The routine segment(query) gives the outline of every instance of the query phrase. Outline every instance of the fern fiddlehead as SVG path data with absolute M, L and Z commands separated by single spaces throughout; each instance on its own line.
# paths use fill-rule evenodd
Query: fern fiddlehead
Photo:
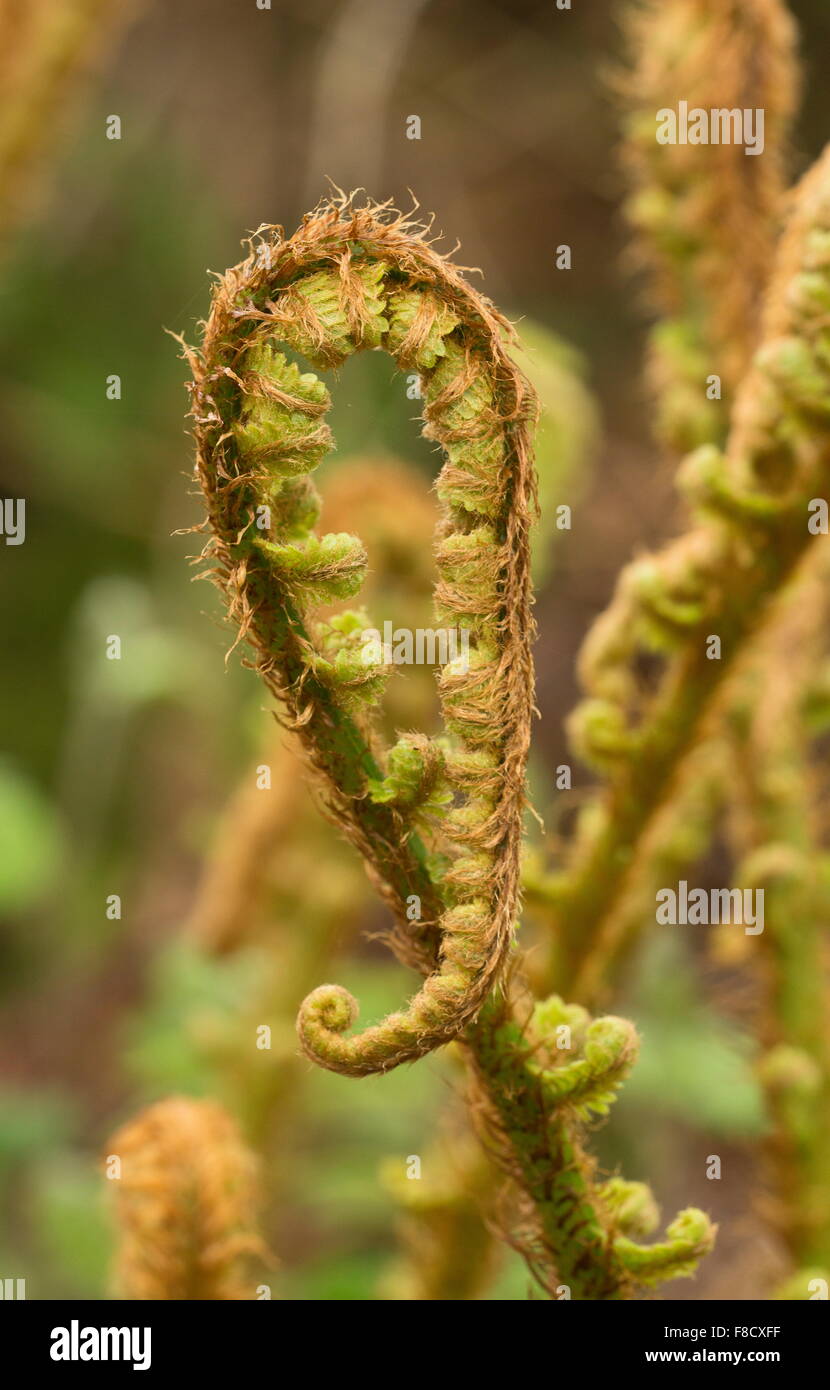
M 352 1037 L 344 1036 L 356 1017 L 356 1002 L 339 986 L 323 985 L 304 1002 L 297 1021 L 302 1047 L 318 1063 L 349 1076 L 386 1071 L 455 1037 L 477 1013 L 504 966 L 514 926 L 532 683 L 528 534 L 534 498 L 529 428 L 535 410 L 531 390 L 506 353 L 507 323 L 428 242 L 424 230 L 381 207 L 354 208 L 347 200 L 319 207 L 290 239 L 276 229 L 217 283 L 200 353 L 190 353 L 198 468 L 213 536 L 208 549 L 241 635 L 253 648 L 257 668 L 301 740 L 328 810 L 363 855 L 377 889 L 394 912 L 396 953 L 428 977 L 407 1009 Z M 436 488 L 444 512 L 438 544 L 437 617 L 469 632 L 469 662 L 445 664 L 438 683 L 448 739 L 443 747 L 405 737 L 389 757 L 388 773 L 370 715 L 383 678 L 382 663 L 366 661 L 366 614 L 350 614 L 323 630 L 313 622 L 313 606 L 357 595 L 368 560 L 354 535 L 316 535 L 317 497 L 309 476 L 333 443 L 324 416 L 330 398 L 323 383 L 288 357 L 297 352 L 317 369 L 336 367 L 355 351 L 381 347 L 422 379 L 426 436 L 440 443 L 446 458 Z M 421 833 L 418 767 L 424 787 L 440 777 L 454 803 L 441 817 L 442 871 L 436 872 Z M 406 906 L 417 899 L 421 920 L 412 922 Z

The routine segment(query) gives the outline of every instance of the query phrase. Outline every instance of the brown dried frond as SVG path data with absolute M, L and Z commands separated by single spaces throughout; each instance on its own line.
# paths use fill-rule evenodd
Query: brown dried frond
M 240 1137 L 235 1121 L 215 1102 L 174 1096 L 150 1106 L 116 1132 L 108 1144 L 107 1166 L 120 1159 L 120 1176 L 115 1178 L 115 1208 L 120 1240 L 115 1274 L 121 1295 L 127 1299 L 177 1301 L 221 1301 L 254 1299 L 256 1286 L 248 1271 L 253 1259 L 267 1259 L 267 1251 L 255 1229 L 256 1162 Z

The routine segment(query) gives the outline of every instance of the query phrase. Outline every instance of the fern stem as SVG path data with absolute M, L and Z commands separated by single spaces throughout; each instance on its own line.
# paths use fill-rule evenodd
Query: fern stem
M 641 1220 L 645 1211 L 656 1215 L 650 1193 L 639 1184 L 625 1184 L 623 1201 L 618 1179 L 603 1182 L 585 1145 L 585 1122 L 593 1115 L 606 1115 L 620 1085 L 636 1060 L 639 1042 L 634 1025 L 615 1017 L 590 1021 L 584 1008 L 564 1005 L 556 996 L 536 1006 L 529 1021 L 522 1026 L 515 1010 L 491 999 L 464 1039 L 472 1081 L 471 1102 L 483 1138 L 499 1166 L 512 1179 L 522 1197 L 521 1219 L 511 1238 L 545 1292 L 553 1299 L 612 1301 L 631 1298 L 638 1286 L 693 1273 L 699 1260 L 714 1245 L 715 1229 L 703 1212 L 691 1208 L 675 1219 L 667 1233 L 667 1241 L 652 1248 L 629 1241 L 625 1233 L 646 1234 L 652 1223 Z M 559 1043 L 561 1029 L 566 1031 L 565 1046 Z

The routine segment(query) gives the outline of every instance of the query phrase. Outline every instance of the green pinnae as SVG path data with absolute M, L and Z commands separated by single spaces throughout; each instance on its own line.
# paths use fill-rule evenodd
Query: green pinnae
M 801 409 L 818 412 L 823 415 L 830 414 L 830 400 L 827 383 L 827 369 L 818 362 L 813 346 L 802 338 L 790 336 L 780 338 L 764 346 L 757 355 L 756 362 L 760 370 L 765 371 L 788 398 Z
M 330 430 L 319 419 L 330 405 L 329 394 L 323 383 L 312 373 L 303 373 L 268 341 L 254 345 L 243 355 L 242 370 L 248 389 L 243 399 L 239 416 L 232 426 L 241 458 L 265 462 L 271 475 L 276 478 L 308 473 L 320 463 L 332 444 Z
M 263 496 L 270 515 L 270 539 L 285 541 L 296 541 L 305 539 L 317 523 L 321 508 L 321 499 L 311 479 L 306 474 L 281 480 L 263 488 Z
M 614 1241 L 615 1254 L 640 1285 L 650 1286 L 678 1277 L 688 1277 L 694 1273 L 701 1258 L 709 1252 L 713 1246 L 715 1231 L 708 1217 L 698 1209 L 688 1208 L 679 1214 L 667 1229 L 665 1240 L 649 1246 L 638 1245 L 626 1235 L 618 1235 Z
M 385 346 L 400 362 L 403 367 L 414 366 L 423 369 L 434 368 L 439 359 L 447 354 L 446 338 L 458 325 L 459 319 L 449 306 L 423 289 L 393 289 L 387 299 L 387 314 L 389 325 Z M 425 315 L 425 293 L 430 296 L 427 306 L 433 313 Z M 424 332 L 418 331 L 422 323 Z
M 379 261 L 354 261 L 347 282 L 335 270 L 322 270 L 296 279 L 286 293 L 280 306 L 291 321 L 286 326 L 286 337 L 292 347 L 316 366 L 327 367 L 340 365 L 358 348 L 378 348 L 389 325 L 385 315 L 384 279 L 386 267 Z
M 622 1234 L 633 1237 L 650 1235 L 657 1227 L 659 1220 L 659 1209 L 649 1186 L 642 1182 L 625 1180 L 619 1176 L 615 1176 L 599 1184 L 598 1193 L 603 1206 L 610 1214 L 618 1231 Z
M 389 751 L 387 762 L 387 776 L 381 780 L 371 779 L 369 785 L 370 795 L 375 802 L 392 804 L 416 812 L 438 812 L 451 801 L 451 794 L 446 786 L 443 755 L 434 741 L 420 736 L 404 736 Z
M 271 570 L 288 589 L 307 602 L 322 603 L 351 598 L 360 590 L 365 579 L 368 560 L 360 539 L 345 533 L 335 534 L 329 533 L 322 537 L 310 536 L 303 542 L 296 544 L 277 544 L 258 537 L 256 543 L 268 562 Z

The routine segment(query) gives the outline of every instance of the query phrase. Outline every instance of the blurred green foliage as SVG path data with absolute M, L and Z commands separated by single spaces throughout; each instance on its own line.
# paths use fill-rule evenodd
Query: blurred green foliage
M 242 769 L 258 755 L 268 728 L 255 679 L 225 652 L 232 641 L 209 586 L 189 583 L 187 557 L 199 551 L 201 537 L 173 535 L 200 520 L 190 481 L 191 445 L 184 422 L 186 369 L 165 327 L 192 340 L 208 299 L 206 265 L 222 268 L 238 259 L 239 215 L 162 127 L 127 145 L 116 160 L 100 138 L 100 115 L 116 98 L 105 85 L 56 172 L 55 206 L 64 212 L 25 228 L 0 278 L 0 400 L 4 429 L 4 494 L 27 500 L 27 544 L 0 552 L 8 579 L 0 588 L 0 617 L 10 678 L 1 687 L 0 890 L 2 987 L 12 1006 L 0 1049 L 10 1083 L 0 1096 L 0 1276 L 27 1277 L 29 1298 L 107 1298 L 112 1239 L 98 1163 L 108 1133 L 146 1101 L 175 1091 L 234 1099 L 225 1044 L 255 997 L 263 974 L 260 949 L 213 961 L 180 938 L 213 826 Z M 296 1060 L 299 1096 L 270 1164 L 279 1194 L 267 1233 L 280 1260 L 274 1296 L 298 1299 L 372 1299 L 395 1247 L 394 1204 L 377 1177 L 382 1160 L 426 1151 L 438 1113 L 461 1085 L 450 1058 L 438 1057 L 357 1085 Z M 620 1105 L 619 1140 L 604 1136 L 609 1168 L 633 1144 L 647 1169 L 651 1138 L 681 1118 L 728 1140 L 758 1134 L 760 1108 L 742 1035 L 713 1016 L 680 956 L 655 953 L 642 968 L 636 1012 L 644 1037 L 642 1059 Z M 586 482 L 580 465 L 596 441 L 597 415 L 576 359 L 545 326 L 524 324 L 529 369 L 544 399 L 560 402 L 543 427 L 543 501 L 577 506 Z M 331 421 L 340 455 L 399 454 L 433 474 L 435 457 L 420 436 L 405 383 L 382 353 L 352 358 L 335 383 Z M 364 1022 L 379 1018 L 409 995 L 413 981 L 371 943 L 336 962 L 337 977 L 364 1002 Z M 529 1282 L 519 1259 L 507 1251 L 492 1297 L 524 1300 Z M 113 892 L 122 896 L 122 918 L 107 918 L 104 901 Z M 106 660 L 107 637 L 122 637 L 122 661 Z M 122 399 L 107 400 L 106 378 L 121 376 Z M 540 575 L 557 555 L 537 552 Z M 601 339 L 604 319 L 587 328 Z

